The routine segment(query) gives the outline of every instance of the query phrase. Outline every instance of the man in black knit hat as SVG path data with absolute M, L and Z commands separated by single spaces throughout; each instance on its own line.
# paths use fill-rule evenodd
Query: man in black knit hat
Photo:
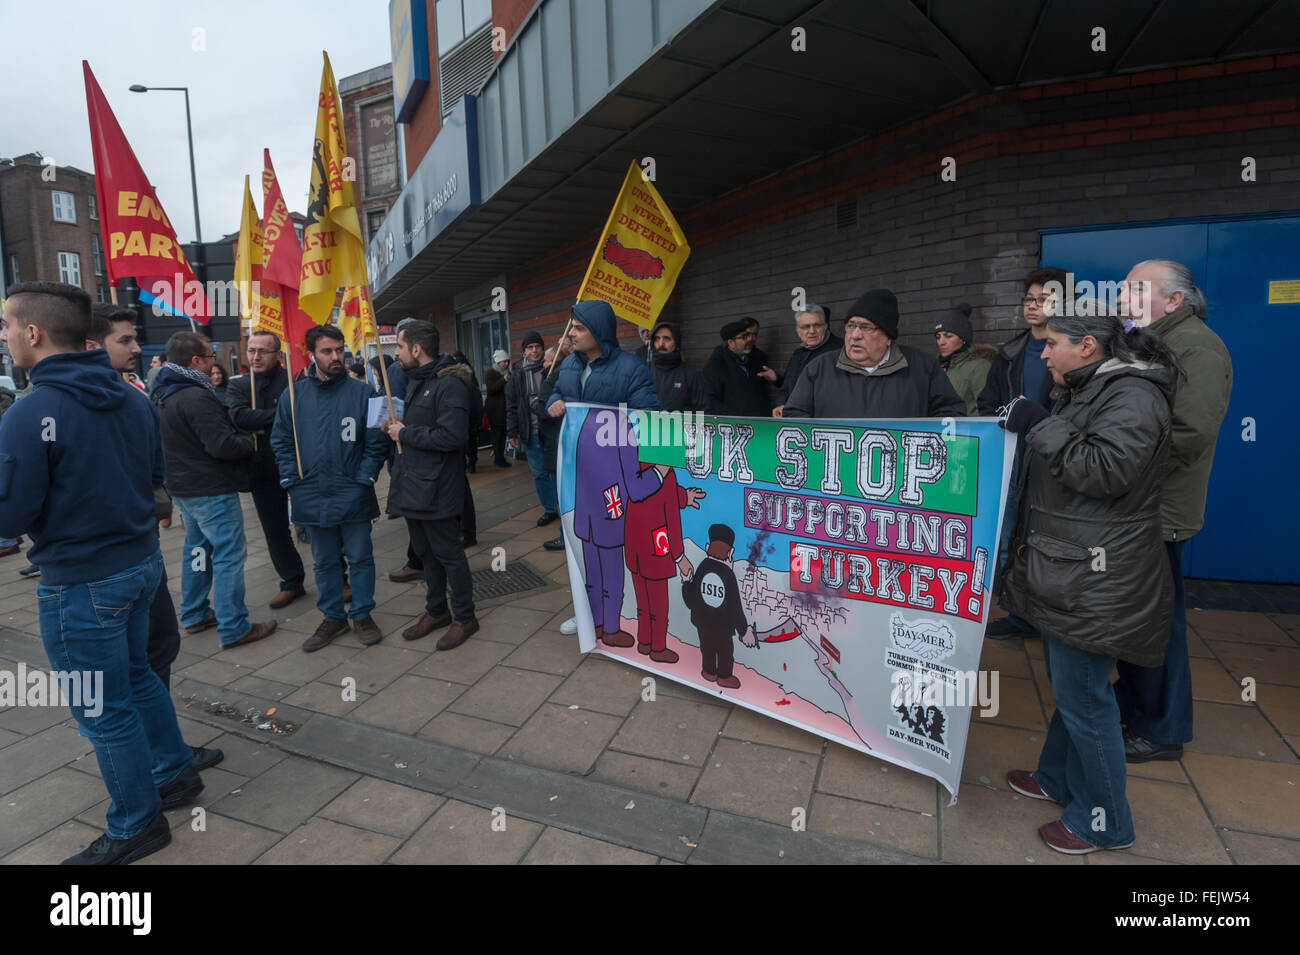
M 919 350 L 898 344 L 899 316 L 896 296 L 886 288 L 866 292 L 849 308 L 844 328 L 844 349 L 821 354 L 806 365 L 783 409 L 783 417 L 834 418 L 893 418 L 966 416 L 966 407 L 935 358 Z
M 546 370 L 544 359 L 544 340 L 538 332 L 529 330 L 522 338 L 524 357 L 512 367 L 506 389 L 507 433 L 511 449 L 524 447 L 543 513 L 537 522 L 538 526 L 546 526 L 558 517 L 558 501 L 555 470 L 547 467 L 541 440 L 539 419 L 533 407 L 533 399 L 539 397 Z

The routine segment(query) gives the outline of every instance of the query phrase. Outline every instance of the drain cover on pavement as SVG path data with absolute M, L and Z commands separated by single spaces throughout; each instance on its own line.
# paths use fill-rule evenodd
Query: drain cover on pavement
M 536 588 L 550 585 L 554 582 L 542 576 L 523 560 L 510 561 L 506 569 L 499 571 L 487 569 L 472 573 L 474 599 L 484 599 L 505 596 Z

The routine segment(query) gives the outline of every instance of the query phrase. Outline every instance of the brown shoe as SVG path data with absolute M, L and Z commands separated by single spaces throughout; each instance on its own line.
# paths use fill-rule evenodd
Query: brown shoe
M 675 651 L 666 648 L 649 654 L 650 659 L 658 663 L 671 664 L 678 662 L 679 656 Z
M 414 640 L 422 638 L 435 630 L 446 627 L 452 623 L 451 613 L 446 613 L 436 618 L 425 612 L 415 624 L 403 631 L 402 635 L 405 640 Z
M 702 678 L 707 681 L 713 683 L 717 683 L 717 678 L 716 674 L 702 670 L 701 673 Z
M 648 643 L 643 643 L 637 642 L 637 650 L 640 655 L 650 655 L 652 652 L 652 644 Z
M 185 626 L 184 629 L 187 634 L 196 634 L 217 625 L 217 619 L 214 613 L 210 613 L 207 618 L 196 624 Z
M 723 678 L 718 678 L 716 682 L 718 686 L 729 689 L 736 689 L 740 688 L 741 684 L 740 680 L 734 676 Z
M 253 624 L 246 634 L 234 642 L 227 644 L 223 644 L 222 649 L 229 649 L 259 641 L 271 635 L 277 629 L 277 621 L 272 620 L 261 623 Z
M 300 587 L 294 590 L 281 590 L 270 603 L 270 608 L 274 610 L 282 609 L 290 604 L 297 599 L 306 595 L 306 590 Z
M 17 544 L 6 546 L 7 547 L 0 548 L 0 557 L 12 556 L 20 553 L 21 547 Z
M 402 583 L 425 579 L 424 571 L 415 569 L 408 566 L 403 566 L 402 568 L 393 571 L 388 574 L 389 579 L 394 582 Z
M 637 642 L 631 635 L 621 629 L 611 633 L 601 633 L 600 638 L 606 645 L 613 647 L 631 647 Z
M 453 621 L 445 634 L 441 637 L 436 646 L 437 650 L 450 650 L 459 646 L 470 636 L 479 631 L 480 626 L 475 616 L 467 622 Z
M 352 628 L 359 638 L 362 644 L 368 646 L 379 643 L 383 637 L 382 632 L 371 616 L 367 615 L 366 617 L 352 620 Z
M 304 641 L 302 648 L 304 652 L 314 652 L 326 646 L 336 637 L 348 629 L 348 621 L 344 619 L 335 619 L 325 618 L 313 634 Z

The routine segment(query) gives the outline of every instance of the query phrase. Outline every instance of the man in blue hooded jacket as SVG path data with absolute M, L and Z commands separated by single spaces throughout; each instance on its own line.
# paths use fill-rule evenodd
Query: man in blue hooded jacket
M 149 609 L 162 572 L 162 559 L 154 527 L 154 489 L 162 485 L 165 470 L 157 412 L 144 395 L 123 380 L 103 350 L 84 350 L 92 319 L 89 297 L 79 287 L 50 283 L 21 283 L 11 287 L 0 332 L 18 366 L 31 369 L 32 394 L 7 411 L 0 426 L 0 535 L 11 537 L 30 532 L 34 541 L 29 557 L 42 571 L 37 594 L 41 635 L 52 671 L 68 678 L 69 706 L 82 734 L 92 742 L 110 800 L 105 834 L 66 863 L 84 865 L 125 864 L 166 847 L 172 835 L 162 809 L 183 804 L 204 788 L 179 729 L 170 696 L 148 663 Z
M 619 348 L 616 331 L 616 317 L 609 303 L 597 300 L 579 302 L 573 306 L 569 337 L 574 347 L 562 365 L 546 411 L 553 418 L 563 417 L 566 402 L 573 401 L 656 411 L 662 409 L 647 364 Z M 612 647 L 632 646 L 633 638 L 620 628 L 619 615 L 623 593 L 623 529 L 621 523 L 625 507 L 619 483 L 587 487 L 594 472 L 578 472 L 576 494 L 581 499 L 603 500 L 602 494 L 611 491 L 619 503 L 610 502 L 609 521 L 600 523 L 601 535 L 578 526 L 575 518 L 575 531 L 583 537 L 588 593 L 600 639 Z M 641 491 L 627 490 L 637 501 L 657 489 L 657 473 L 638 474 L 632 466 L 626 484 L 654 480 L 654 486 Z M 576 633 L 575 617 L 562 624 L 562 632 Z
M 317 651 L 348 629 L 348 618 L 363 645 L 373 645 L 383 638 L 373 618 L 375 575 L 370 523 L 380 514 L 374 486 L 389 451 L 388 439 L 379 428 L 367 429 L 368 405 L 375 391 L 367 384 L 346 374 L 344 335 L 335 325 L 322 325 L 307 330 L 305 343 L 314 360 L 306 376 L 293 384 L 295 404 L 281 400 L 271 438 L 281 485 L 289 491 L 294 521 L 309 530 L 322 623 L 301 647 L 307 652 Z M 351 605 L 344 610 L 342 555 L 346 555 L 351 575 Z

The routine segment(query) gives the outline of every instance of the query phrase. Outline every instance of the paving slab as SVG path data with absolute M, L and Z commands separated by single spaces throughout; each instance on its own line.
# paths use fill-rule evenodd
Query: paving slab
M 372 865 L 383 864 L 401 844 L 401 839 L 323 818 L 313 818 L 289 834 L 256 859 L 255 864 L 292 865 Z
M 588 655 L 578 667 L 550 697 L 551 702 L 566 705 L 576 704 L 613 715 L 626 716 L 641 702 L 644 690 L 643 681 L 648 675 L 637 669 L 595 655 Z M 668 681 L 654 681 L 661 685 Z
M 1221 703 L 1198 701 L 1194 703 L 1194 740 L 1184 746 L 1185 751 L 1294 763 L 1299 762 L 1283 738 L 1256 707 Z
M 1126 789 L 1133 817 L 1136 840 L 1133 848 L 1136 854 L 1184 864 L 1228 864 L 1232 861 L 1196 793 L 1190 787 L 1143 779 L 1128 779 Z
M 196 831 L 193 824 L 175 827 L 172 831 L 172 842 L 162 850 L 141 860 L 138 864 L 151 865 L 201 864 L 208 865 L 243 865 L 251 863 L 270 847 L 283 838 L 283 834 L 214 812 L 207 812 L 202 831 Z
M 818 792 L 813 797 L 807 824 L 810 831 L 864 842 L 921 857 L 939 859 L 939 818 L 936 812 L 921 813 L 867 803 Z
M 406 733 L 415 733 L 467 689 L 463 685 L 408 674 L 399 677 L 354 710 L 348 718 Z
M 817 758 L 812 755 L 723 737 L 717 742 L 692 797 L 692 803 L 789 826 L 797 813 L 806 820 L 817 768 Z
M 107 799 L 103 782 L 98 778 L 66 768 L 59 768 L 0 797 L 0 857 L 58 827 L 85 809 Z M 99 834 L 103 833 L 104 821 L 101 817 Z
M 1182 759 L 1183 766 L 1204 803 L 1214 824 L 1231 829 L 1300 839 L 1300 766 L 1294 763 L 1279 763 L 1187 752 Z
M 1085 857 L 1065 855 L 1050 849 L 1039 836 L 1038 827 L 1060 817 L 1061 807 L 1043 800 L 1029 799 L 1012 792 L 969 786 L 961 789 L 956 806 L 941 805 L 940 810 L 943 860 L 950 863 L 967 864 L 1026 864 L 1071 865 L 1082 864 Z
M 939 799 L 947 800 L 947 795 L 933 779 L 834 743 L 828 743 L 816 787 L 818 791 L 855 800 L 935 815 Z
M 537 840 L 543 828 L 538 824 L 487 809 L 450 799 L 392 856 L 390 861 L 397 864 L 486 865 L 514 864 L 520 861 Z
M 706 704 L 660 696 L 653 702 L 639 702 L 612 742 L 611 747 L 620 751 L 687 764 L 704 765 L 713 748 L 727 716 L 727 710 Z
M 418 734 L 421 738 L 481 754 L 488 755 L 496 753 L 505 742 L 517 731 L 517 727 L 452 712 L 442 712 L 422 728 Z
M 600 755 L 591 777 L 619 786 L 687 802 L 702 772 L 702 767 L 693 767 L 607 749 Z
M 415 832 L 445 800 L 431 793 L 369 777 L 363 777 L 318 812 L 318 816 L 362 829 L 366 829 L 403 839 Z
M 929 860 L 860 842 L 853 842 L 814 832 L 795 832 L 788 827 L 714 811 L 710 813 L 705 828 L 689 858 L 690 864 L 719 864 L 742 865 L 776 864 L 887 865 L 926 864 Z
M 653 865 L 657 861 L 655 856 L 559 829 L 547 828 L 523 859 L 523 864 L 532 865 Z
M 522 725 L 563 681 L 558 676 L 503 666 L 498 666 L 447 707 L 454 712 L 511 725 Z
M 93 752 L 93 746 L 73 725 L 55 724 L 0 750 L 0 794 L 10 792 L 53 771 L 63 765 Z M 91 755 L 89 764 L 97 768 L 95 759 Z
M 284 832 L 293 830 L 360 777 L 356 774 L 312 760 L 289 756 L 264 772 L 245 783 L 240 792 L 227 794 L 213 803 L 213 812 L 234 818 L 268 829 Z
M 496 754 L 501 757 L 561 771 L 583 774 L 590 772 L 595 763 L 621 725 L 621 718 L 591 710 L 575 709 L 545 702 Z

